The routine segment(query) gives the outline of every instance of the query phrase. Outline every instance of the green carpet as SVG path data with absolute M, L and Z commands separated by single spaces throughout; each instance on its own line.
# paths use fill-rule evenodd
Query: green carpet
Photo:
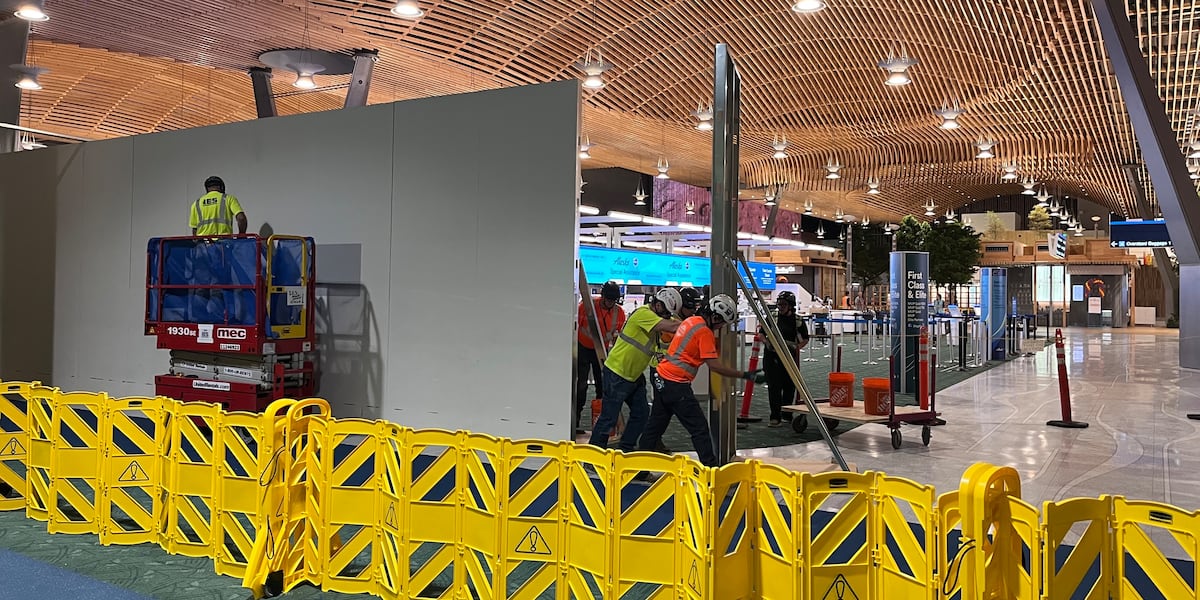
M 737 432 L 738 449 L 773 447 L 822 440 L 819 428 L 812 424 L 802 433 L 795 433 L 790 426 L 771 428 L 767 427 L 770 410 L 767 389 L 761 374 L 752 394 L 750 415 L 762 418 L 761 422 L 748 424 Z M 867 359 L 866 346 L 863 352 L 853 352 L 856 346 L 850 341 L 843 347 L 842 370 L 856 374 L 855 397 L 857 405 L 862 406 L 862 379 L 869 377 L 888 377 L 887 354 L 880 356 L 881 350 L 871 352 L 871 357 L 879 365 L 862 365 Z M 830 359 L 822 357 L 828 352 L 818 340 L 809 347 L 815 352 L 804 355 L 818 358 L 817 362 L 799 362 L 804 380 L 814 398 L 828 398 L 828 374 L 830 370 Z M 937 369 L 936 390 L 942 390 L 998 365 L 1002 361 L 988 361 L 983 366 L 965 371 Z M 677 451 L 692 451 L 690 436 L 674 419 L 663 437 L 663 443 L 670 449 Z M 917 404 L 913 395 L 896 394 L 896 403 L 900 406 Z M 833 432 L 836 436 L 860 425 L 842 421 Z

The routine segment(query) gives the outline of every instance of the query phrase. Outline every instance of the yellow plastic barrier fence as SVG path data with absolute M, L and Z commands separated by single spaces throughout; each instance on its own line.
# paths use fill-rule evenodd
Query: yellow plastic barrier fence
M 753 461 L 711 470 L 688 458 L 645 453 L 623 454 L 574 443 L 502 439 L 463 431 L 413 430 L 389 422 L 331 418 L 328 402 L 317 399 L 275 401 L 263 415 L 225 412 L 219 406 L 157 398 L 110 398 L 103 394 L 62 391 L 35 383 L 0 382 L 0 507 L 45 521 L 51 533 L 94 533 L 102 544 L 156 543 L 170 553 L 212 558 L 216 572 L 239 577 L 259 597 L 307 583 L 323 589 L 392 599 L 567 600 L 579 599 L 776 600 L 962 599 L 1087 600 L 1160 598 L 1199 600 L 1200 514 L 1167 505 L 1112 497 L 1046 502 L 1040 510 L 1020 499 L 1020 482 L 1014 469 L 979 463 L 966 471 L 960 489 L 935 497 L 932 487 L 879 473 L 798 473 Z
M 37 382 L 30 383 L 10 382 L 0 384 L 0 393 L 5 401 L 0 403 L 0 483 L 13 491 L 10 497 L 0 496 L 0 510 L 14 510 L 23 509 L 26 504 L 25 492 L 29 442 L 28 429 L 28 414 L 31 388 L 39 386 Z

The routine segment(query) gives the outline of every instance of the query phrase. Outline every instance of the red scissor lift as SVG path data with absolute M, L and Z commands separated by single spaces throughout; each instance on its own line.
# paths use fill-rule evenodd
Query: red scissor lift
M 184 401 L 204 401 L 222 404 L 227 410 L 261 412 L 273 400 L 286 397 L 305 398 L 315 395 L 318 375 L 314 367 L 315 245 L 311 237 L 276 235 L 265 238 L 255 235 L 208 237 L 171 237 L 150 239 L 147 250 L 145 334 L 156 337 L 157 348 L 171 350 L 170 373 L 155 377 L 156 394 Z

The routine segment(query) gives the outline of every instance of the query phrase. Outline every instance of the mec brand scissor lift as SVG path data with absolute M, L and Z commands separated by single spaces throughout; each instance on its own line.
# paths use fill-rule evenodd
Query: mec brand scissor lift
M 156 394 L 181 400 L 214 402 L 234 411 L 263 411 L 270 402 L 282 397 L 307 398 L 316 393 L 316 372 L 313 365 L 315 282 L 315 246 L 312 238 L 278 235 L 265 238 L 253 235 L 209 237 L 171 237 L 150 239 L 147 252 L 145 334 L 156 337 L 158 348 L 170 350 L 170 373 L 155 377 Z

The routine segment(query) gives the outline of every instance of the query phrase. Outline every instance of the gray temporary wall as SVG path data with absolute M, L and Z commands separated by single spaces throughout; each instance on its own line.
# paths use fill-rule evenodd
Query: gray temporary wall
M 152 395 L 154 375 L 166 372 L 168 355 L 142 334 L 146 243 L 152 237 L 188 234 L 187 213 L 208 175 L 219 174 L 245 207 L 252 232 L 310 235 L 318 241 L 318 326 L 323 374 L 320 395 L 330 400 L 337 416 L 386 419 L 414 427 L 462 428 L 504 436 L 560 439 L 569 435 L 576 247 L 578 84 L 568 81 L 139 136 L 0 156 L 0 379 L 40 378 L 65 389 L 101 390 L 120 395 Z

